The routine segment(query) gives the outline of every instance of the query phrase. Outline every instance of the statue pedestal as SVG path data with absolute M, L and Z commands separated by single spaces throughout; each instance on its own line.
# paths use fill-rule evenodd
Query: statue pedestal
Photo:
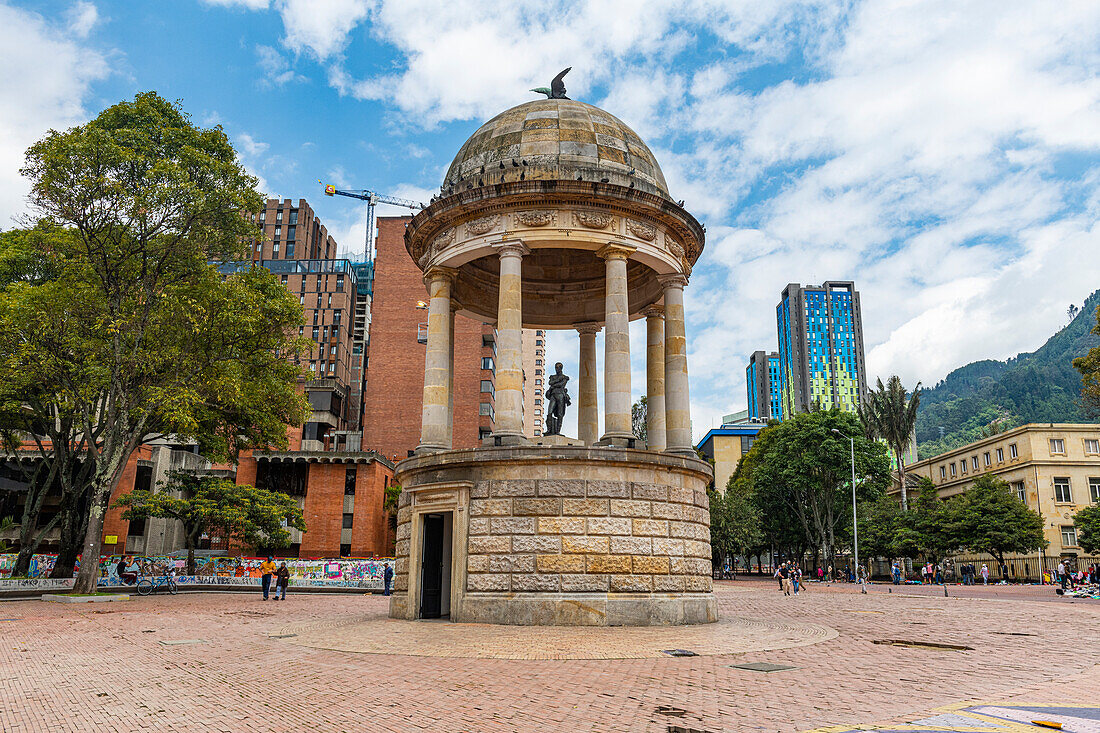
M 560 446 L 582 446 L 585 444 L 578 439 L 562 435 L 543 435 L 532 440 L 532 443 L 537 445 Z

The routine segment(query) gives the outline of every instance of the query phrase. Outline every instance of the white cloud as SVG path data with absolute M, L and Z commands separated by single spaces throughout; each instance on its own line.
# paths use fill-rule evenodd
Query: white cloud
M 200 0 L 204 3 L 213 6 L 238 9 L 237 8 L 254 11 L 268 8 L 270 4 L 270 0 Z
M 272 86 L 280 86 L 292 82 L 307 81 L 307 77 L 296 72 L 285 57 L 277 50 L 270 46 L 261 44 L 256 46 L 257 62 L 264 74 L 263 83 Z
M 296 53 L 308 53 L 321 62 L 342 52 L 347 45 L 351 31 L 366 18 L 372 4 L 367 0 L 327 0 L 323 3 L 312 0 L 281 0 L 276 4 L 283 20 L 285 31 L 283 42 L 285 46 Z
M 85 106 L 91 84 L 107 77 L 110 71 L 107 61 L 101 53 L 81 45 L 80 41 L 94 22 L 94 5 L 90 11 L 79 7 L 66 26 L 54 25 L 36 13 L 0 4 L 0 66 L 4 71 L 5 84 L 0 85 L 0 227 L 6 228 L 26 211 L 25 197 L 30 187 L 19 174 L 25 149 L 51 129 L 61 129 L 84 121 L 89 114 Z
M 69 31 L 74 35 L 80 38 L 86 38 L 98 21 L 98 9 L 93 3 L 86 0 L 79 0 L 66 13 Z

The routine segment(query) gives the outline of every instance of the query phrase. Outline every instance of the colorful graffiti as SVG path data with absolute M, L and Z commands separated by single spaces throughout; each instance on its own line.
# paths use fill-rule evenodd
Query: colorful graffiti
M 127 560 L 137 564 L 141 576 L 173 575 L 179 584 L 254 585 L 260 583 L 262 558 L 234 557 L 202 558 L 198 560 L 195 575 L 186 575 L 186 560 L 172 556 L 159 556 L 151 557 L 127 556 Z M 385 566 L 394 566 L 394 558 L 357 559 L 353 558 L 316 559 L 278 558 L 277 563 L 285 562 L 290 573 L 290 586 L 337 587 L 354 587 L 369 590 L 382 590 Z M 116 569 L 123 556 L 102 556 L 100 560 L 100 586 L 122 585 Z M 15 581 L 46 579 L 54 565 L 55 555 L 35 555 L 31 562 L 31 571 L 26 579 L 11 579 Z M 0 583 L 11 577 L 16 557 L 13 553 L 0 555 Z M 64 584 L 68 579 L 57 581 Z
M 838 726 L 816 729 L 810 733 L 855 733 L 859 731 L 882 731 L 886 733 L 904 730 L 913 733 L 951 733 L 957 731 L 981 731 L 1011 733 L 1040 730 L 1044 728 L 1085 733 L 1095 733 L 1100 730 L 1100 707 L 1094 706 L 1061 705 L 1047 702 L 1034 704 L 1013 703 L 997 705 L 975 705 L 968 703 L 961 703 L 937 709 L 932 715 L 911 721 L 903 725 L 892 723 L 879 726 Z

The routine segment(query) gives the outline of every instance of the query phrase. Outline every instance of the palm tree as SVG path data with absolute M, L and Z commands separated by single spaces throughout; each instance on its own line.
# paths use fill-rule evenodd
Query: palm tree
M 878 378 L 876 389 L 869 392 L 866 401 L 860 405 L 858 413 L 866 431 L 870 437 L 884 440 L 894 453 L 898 472 L 903 512 L 908 509 L 904 456 L 910 445 L 914 433 L 921 386 L 919 381 L 910 396 L 903 386 L 899 376 L 890 376 L 885 386 Z

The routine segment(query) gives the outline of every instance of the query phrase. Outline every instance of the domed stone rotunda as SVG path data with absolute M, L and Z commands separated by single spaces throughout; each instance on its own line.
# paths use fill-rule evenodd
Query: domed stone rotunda
M 395 480 L 402 486 L 397 531 L 397 564 L 390 616 L 409 619 L 448 616 L 453 621 L 535 625 L 656 625 L 706 623 L 718 619 L 712 591 L 707 487 L 713 471 L 694 454 L 690 426 L 683 290 L 705 241 L 702 225 L 670 196 L 661 169 L 647 145 L 623 122 L 593 105 L 565 99 L 563 86 L 558 97 L 523 103 L 489 120 L 463 144 L 446 175 L 439 197 L 412 219 L 405 236 L 407 250 L 422 271 L 430 295 L 421 440 L 415 455 L 399 463 Z M 530 441 L 523 434 L 521 328 L 574 330 L 579 336 L 578 437 L 546 436 Z M 452 450 L 453 323 L 456 313 L 496 325 L 495 431 L 477 450 Z M 632 434 L 629 320 L 647 320 L 647 445 Z M 604 329 L 603 432 L 599 433 L 596 334 Z

